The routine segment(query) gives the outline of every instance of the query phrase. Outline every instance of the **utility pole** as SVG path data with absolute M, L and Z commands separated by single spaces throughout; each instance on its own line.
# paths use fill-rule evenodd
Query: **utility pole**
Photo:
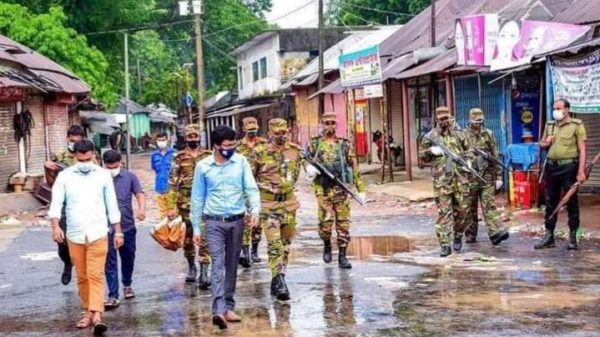
M 198 100 L 197 104 L 198 110 L 198 116 L 201 132 L 204 133 L 204 121 L 205 113 L 204 109 L 205 97 L 205 93 L 204 62 L 203 57 L 202 38 L 201 19 L 201 15 L 194 10 L 195 16 L 195 24 L 196 46 L 196 59 L 197 73 L 198 95 Z
M 126 166 L 127 170 L 130 170 L 131 164 L 130 155 L 131 157 L 130 139 L 131 135 L 130 118 L 129 108 L 128 106 L 130 98 L 129 85 L 129 66 L 128 43 L 128 35 L 126 31 L 124 34 L 124 54 L 125 88 L 125 96 L 126 100 L 125 104 L 126 116 L 126 135 L 125 139 L 126 145 Z
M 323 28 L 324 30 L 323 4 L 323 0 L 318 0 L 318 55 L 318 90 L 321 91 L 324 87 L 324 34 Z M 324 94 L 320 93 L 318 96 L 318 112 L 320 118 L 323 115 L 324 111 Z
M 431 0 L 431 20 L 430 29 L 431 27 L 430 37 L 431 47 L 435 47 L 436 45 L 435 23 L 435 14 L 436 10 L 435 5 L 436 0 Z
M 138 95 L 138 99 L 140 99 L 142 94 L 141 75 L 140 61 L 138 57 L 137 60 L 137 79 Z

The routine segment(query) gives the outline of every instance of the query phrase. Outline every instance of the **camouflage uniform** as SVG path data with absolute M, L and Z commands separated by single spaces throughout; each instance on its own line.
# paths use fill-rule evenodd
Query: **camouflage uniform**
M 256 137 L 255 144 L 251 146 L 248 142 L 247 136 L 237 142 L 236 151 L 247 158 L 249 158 L 254 148 L 259 145 L 268 143 L 266 139 L 261 137 Z M 247 221 L 243 235 L 243 246 L 247 246 L 251 244 L 257 244 L 261 241 L 262 229 L 259 227 L 254 229 L 249 227 Z M 252 117 L 248 117 L 243 119 L 244 128 L 246 132 L 258 130 L 258 125 L 256 119 Z
M 173 156 L 169 181 L 169 187 L 167 197 L 167 203 L 168 209 L 173 209 L 177 207 L 178 213 L 186 223 L 186 235 L 184 245 L 184 256 L 188 259 L 194 259 L 196 254 L 193 239 L 193 230 L 190 218 L 190 208 L 191 192 L 195 167 L 197 163 L 206 157 L 212 154 L 212 152 L 204 149 L 198 149 L 198 155 L 194 157 L 191 148 L 187 147 L 183 150 L 179 151 Z M 206 240 L 202 236 L 202 241 L 198 248 L 199 262 L 202 264 L 210 264 L 210 256 Z M 196 125 L 188 125 L 186 128 L 186 134 L 193 132 L 199 133 Z
M 450 247 L 453 236 L 462 237 L 465 227 L 469 206 L 469 176 L 459 165 L 446 156 L 435 156 L 428 150 L 434 145 L 432 140 L 444 144 L 457 155 L 462 156 L 470 162 L 470 155 L 468 139 L 463 131 L 454 126 L 448 128 L 448 134 L 444 136 L 441 128 L 437 126 L 425 135 L 422 140 L 419 156 L 424 160 L 432 163 L 431 171 L 433 178 L 434 195 L 438 211 L 438 216 L 435 226 L 438 239 L 441 247 Z M 450 116 L 448 109 L 440 106 L 436 111 L 436 118 Z
M 315 191 L 319 207 L 318 212 L 318 225 L 320 238 L 325 241 L 331 240 L 333 226 L 335 221 L 338 247 L 346 247 L 350 239 L 350 199 L 348 194 L 338 186 L 329 185 L 323 175 L 319 175 L 314 181 L 312 185 Z M 355 152 L 351 144 L 347 139 L 339 138 L 333 143 L 327 141 L 324 136 L 313 138 L 310 143 L 309 154 L 333 173 L 343 182 L 355 185 L 359 193 L 365 192 L 365 185 L 361 177 Z M 330 120 L 335 120 L 335 114 L 323 114 L 323 121 Z M 351 169 L 351 175 L 349 172 L 347 168 Z
M 476 156 L 473 162 L 473 166 L 487 182 L 486 185 L 477 179 L 471 179 L 470 186 L 470 204 L 469 215 L 466 220 L 466 224 L 467 228 L 465 234 L 468 240 L 473 242 L 477 236 L 478 228 L 478 210 L 480 200 L 482 205 L 482 211 L 488 230 L 488 235 L 491 237 L 498 233 L 502 230 L 500 222 L 500 214 L 495 205 L 495 182 L 502 179 L 502 167 L 489 161 L 480 156 Z M 470 146 L 481 150 L 498 159 L 499 155 L 498 148 L 495 137 L 492 131 L 483 127 L 476 129 L 471 123 L 466 131 Z M 483 122 L 483 111 L 477 108 L 475 108 L 470 111 L 471 120 Z
M 66 150 L 55 155 L 55 159 L 53 161 L 59 162 L 64 164 L 70 167 L 74 165 L 78 162 L 77 161 L 73 152 Z
M 250 163 L 260 191 L 262 204 L 260 217 L 260 221 L 268 243 L 268 263 L 273 279 L 280 274 L 284 275 L 287 267 L 291 241 L 295 235 L 296 221 L 296 211 L 299 205 L 293 190 L 300 172 L 301 158 L 301 148 L 295 144 L 287 141 L 280 148 L 271 141 L 264 144 L 260 144 L 255 147 L 250 158 Z M 273 119 L 268 122 L 271 133 L 280 130 L 287 130 L 287 122 L 282 119 Z

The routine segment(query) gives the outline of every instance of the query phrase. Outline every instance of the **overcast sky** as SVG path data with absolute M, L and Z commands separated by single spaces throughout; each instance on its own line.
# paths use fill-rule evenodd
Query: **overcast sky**
M 266 14 L 266 17 L 269 22 L 277 24 L 282 28 L 311 27 L 316 27 L 318 20 L 317 16 L 318 8 L 318 0 L 272 0 L 272 11 Z M 288 13 L 293 12 L 293 15 Z M 293 10 L 298 9 L 297 12 Z

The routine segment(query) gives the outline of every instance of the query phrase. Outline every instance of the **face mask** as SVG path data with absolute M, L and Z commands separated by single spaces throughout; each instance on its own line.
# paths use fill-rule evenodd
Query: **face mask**
M 157 146 L 161 149 L 163 149 L 167 147 L 167 141 L 157 141 Z
M 77 164 L 77 168 L 81 173 L 86 174 L 87 174 L 91 171 L 92 167 L 93 164 L 90 162 L 78 162 Z
M 554 110 L 553 111 L 553 118 L 558 121 L 560 121 L 564 119 L 565 115 L 564 110 L 560 109 L 556 109 Z
M 336 131 L 336 128 L 334 127 L 326 127 L 324 130 L 325 134 L 330 135 L 334 135 Z
M 255 138 L 257 135 L 257 131 L 248 131 L 247 134 L 248 137 L 251 138 Z
M 115 168 L 113 169 L 108 169 L 111 175 L 111 177 L 115 178 L 120 172 L 120 168 Z
M 75 143 L 73 142 L 69 142 L 68 145 L 68 149 L 70 152 L 74 152 L 74 147 Z
M 192 149 L 197 149 L 199 147 L 200 143 L 198 140 L 193 140 L 195 141 L 187 141 L 187 146 Z
M 287 139 L 287 136 L 273 136 L 273 141 L 277 146 L 281 146 L 284 145 Z
M 231 148 L 227 149 L 222 148 L 218 150 L 223 157 L 227 159 L 231 158 L 235 152 L 235 148 Z

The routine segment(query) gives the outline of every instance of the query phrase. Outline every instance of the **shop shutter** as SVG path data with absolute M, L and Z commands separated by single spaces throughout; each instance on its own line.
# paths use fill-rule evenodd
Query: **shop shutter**
M 391 134 L 394 140 L 398 144 L 403 144 L 403 123 L 402 100 L 402 91 L 401 82 L 397 80 L 391 80 L 391 92 L 390 96 L 391 108 Z
M 15 103 L 11 102 L 0 102 L 0 193 L 4 192 L 7 188 L 10 176 L 14 173 L 19 171 L 19 164 L 18 145 L 14 139 L 13 118 L 15 111 Z
M 582 120 L 585 126 L 587 135 L 587 147 L 588 163 L 600 152 L 600 114 L 578 114 L 576 117 Z M 581 191 L 585 193 L 592 193 L 596 194 L 600 193 L 600 164 L 594 166 L 589 179 L 586 183 L 581 186 Z

